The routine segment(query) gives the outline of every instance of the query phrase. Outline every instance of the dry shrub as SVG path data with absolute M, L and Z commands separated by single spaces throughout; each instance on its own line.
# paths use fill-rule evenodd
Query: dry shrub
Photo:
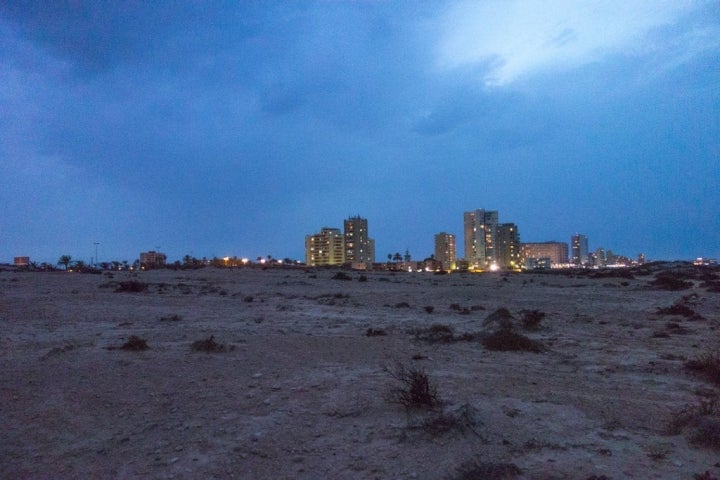
M 386 368 L 385 370 L 396 383 L 388 393 L 388 401 L 402 405 L 407 409 L 422 409 L 431 410 L 439 407 L 442 403 L 437 393 L 437 388 L 432 385 L 426 372 L 422 368 L 406 367 L 399 362 L 393 369 Z
M 160 318 L 160 321 L 165 321 L 176 322 L 181 320 L 183 318 L 179 315 L 177 314 L 174 314 L 170 315 L 164 316 Z
M 525 330 L 537 330 L 541 328 L 540 324 L 542 320 L 545 316 L 545 312 L 538 310 L 522 310 L 522 324 Z
M 658 273 L 653 281 L 649 284 L 658 289 L 672 291 L 686 290 L 693 286 L 692 282 L 686 280 L 684 275 L 670 271 L 664 271 Z
M 330 277 L 334 280 L 341 280 L 348 281 L 352 280 L 352 277 L 341 271 L 336 273 L 333 277 Z
M 689 307 L 683 304 L 677 303 L 669 307 L 661 308 L 657 308 L 656 313 L 660 315 L 678 315 L 683 316 L 691 320 L 700 320 L 704 318 Z
M 456 475 L 449 477 L 453 480 L 510 480 L 516 478 L 523 473 L 521 469 L 512 463 L 476 462 L 469 462 L 462 465 L 457 471 Z
M 493 326 L 500 329 L 506 330 L 510 330 L 514 328 L 514 324 L 515 318 L 506 307 L 501 307 L 487 316 L 482 325 L 485 327 Z
M 479 411 L 467 403 L 452 411 L 442 411 L 429 417 L 425 418 L 419 426 L 423 431 L 433 436 L 438 436 L 453 432 L 464 433 L 469 430 L 480 438 L 480 434 L 475 429 L 482 423 L 477 419 Z
M 450 326 L 436 323 L 425 329 L 416 329 L 414 332 L 416 339 L 432 343 L 448 343 L 455 340 L 453 330 Z
M 699 446 L 720 451 L 720 397 L 716 396 L 700 400 L 696 405 L 687 405 L 674 413 L 668 425 L 668 433 L 673 434 L 679 434 L 687 430 L 690 442 Z
M 433 313 L 434 309 L 434 306 L 426 306 L 425 305 L 424 310 L 429 314 Z
M 483 345 L 487 350 L 500 351 L 526 351 L 536 353 L 544 351 L 545 347 L 541 342 L 531 339 L 523 335 L 508 329 L 500 329 L 480 339 Z
M 383 329 L 368 328 L 366 332 L 366 336 L 370 337 L 375 336 L 385 336 L 387 332 Z
M 146 283 L 135 280 L 130 280 L 132 281 L 127 281 L 119 282 L 115 292 L 124 292 L 137 293 L 142 292 L 146 290 L 148 286 Z
M 121 346 L 120 349 L 128 351 L 143 351 L 149 348 L 145 339 L 143 339 L 135 335 L 129 337 L 126 343 Z
M 211 335 L 209 338 L 203 340 L 199 340 L 192 343 L 191 348 L 192 351 L 211 353 L 225 352 L 227 349 L 225 345 L 218 343 L 214 341 L 214 336 Z
M 699 355 L 695 358 L 686 362 L 684 366 L 689 370 L 697 373 L 713 383 L 720 385 L 720 350 L 712 352 L 707 352 Z

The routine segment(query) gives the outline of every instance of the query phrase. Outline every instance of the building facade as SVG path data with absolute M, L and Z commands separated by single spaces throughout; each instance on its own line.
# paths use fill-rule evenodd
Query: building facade
M 345 243 L 344 236 L 340 229 L 324 227 L 319 233 L 306 236 L 305 243 L 306 264 L 309 266 L 323 266 L 342 265 L 346 262 L 345 251 Z
M 464 213 L 464 258 L 469 264 L 471 269 L 487 269 L 497 264 L 497 242 L 498 212 L 480 209 Z
M 531 268 L 536 264 L 544 265 L 549 262 L 550 266 L 568 264 L 568 244 L 563 242 L 552 242 L 524 243 L 521 244 L 521 260 L 526 267 Z
M 165 254 L 151 250 L 147 252 L 141 252 L 140 255 L 139 261 L 141 269 L 148 269 L 163 268 L 166 263 L 167 257 Z
M 571 261 L 574 264 L 579 266 L 588 264 L 589 261 L 588 238 L 586 235 L 576 234 L 571 237 L 571 250 L 572 254 Z
M 435 235 L 434 240 L 434 259 L 440 264 L 442 269 L 447 271 L 455 269 L 457 257 L 456 256 L 456 235 L 442 232 Z
M 520 238 L 517 226 L 513 223 L 504 223 L 498 225 L 497 234 L 497 263 L 500 268 L 505 269 L 516 269 L 521 267 L 520 254 Z
M 368 223 L 367 219 L 357 216 L 348 218 L 344 222 L 344 236 L 345 262 L 353 264 L 363 264 L 370 267 L 375 260 L 375 255 L 374 240 L 369 238 Z

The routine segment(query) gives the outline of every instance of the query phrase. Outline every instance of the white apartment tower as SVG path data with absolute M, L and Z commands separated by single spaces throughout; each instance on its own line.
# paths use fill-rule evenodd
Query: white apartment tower
M 374 240 L 369 237 L 367 219 L 357 216 L 348 218 L 344 222 L 345 261 L 346 262 L 356 264 L 365 264 L 368 268 L 375 261 Z
M 497 265 L 497 248 L 498 211 L 492 211 L 480 209 L 464 213 L 464 229 L 465 253 L 464 258 L 468 262 L 471 269 L 485 269 L 489 268 L 493 265 Z
M 435 238 L 434 256 L 436 261 L 440 262 L 443 270 L 449 271 L 454 269 L 456 264 L 456 239 L 455 235 L 443 232 L 442 232 L 435 235 L 434 240 Z
M 320 266 L 343 265 L 345 262 L 345 244 L 343 235 L 339 229 L 324 227 L 319 233 L 312 235 L 307 235 L 305 241 L 306 264 L 309 266 Z

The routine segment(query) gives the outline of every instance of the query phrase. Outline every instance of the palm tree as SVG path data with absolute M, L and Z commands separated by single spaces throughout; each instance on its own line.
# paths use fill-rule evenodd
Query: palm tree
M 69 265 L 72 261 L 72 257 L 69 255 L 62 255 L 59 259 L 57 263 L 64 266 L 65 270 L 67 270 Z

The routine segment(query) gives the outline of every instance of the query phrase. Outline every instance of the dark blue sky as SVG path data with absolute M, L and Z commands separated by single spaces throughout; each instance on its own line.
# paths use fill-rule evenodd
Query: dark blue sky
M 90 261 L 97 240 L 101 259 L 135 260 L 139 252 L 160 246 L 174 261 L 184 255 L 304 257 L 304 236 L 356 214 L 366 217 L 380 257 L 408 248 L 416 259 L 432 253 L 434 233 L 448 231 L 462 237 L 462 212 L 479 208 L 499 210 L 500 221 L 517 223 L 523 241 L 568 240 L 574 232 L 587 233 L 590 245 L 633 256 L 640 252 L 656 260 L 720 255 L 720 1 L 623 1 L 345 2 L 59 2 L 6 0 L 0 4 L 0 262 L 21 254 L 52 263 L 63 253 Z

